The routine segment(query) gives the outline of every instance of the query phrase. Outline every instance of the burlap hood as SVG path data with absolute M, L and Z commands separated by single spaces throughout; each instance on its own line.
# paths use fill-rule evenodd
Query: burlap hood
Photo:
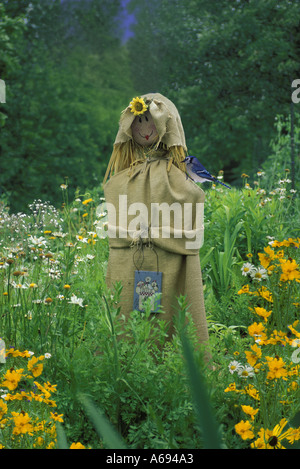
M 186 151 L 186 145 L 185 136 L 180 116 L 176 107 L 169 99 L 158 93 L 150 93 L 141 96 L 148 105 L 148 109 L 152 117 L 156 127 L 159 137 L 157 144 L 162 143 L 166 145 L 167 149 L 173 146 L 181 146 Z M 122 112 L 119 124 L 119 129 L 114 144 L 120 144 L 128 141 L 132 139 L 131 125 L 135 118 L 135 115 L 131 112 L 130 105 Z

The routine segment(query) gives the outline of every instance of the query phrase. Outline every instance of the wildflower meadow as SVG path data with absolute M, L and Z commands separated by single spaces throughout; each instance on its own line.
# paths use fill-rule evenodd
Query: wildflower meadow
M 191 322 L 182 337 L 182 318 L 189 315 L 185 297 L 179 297 L 176 333 L 171 341 L 166 341 L 166 322 L 154 318 L 149 309 L 143 314 L 134 311 L 125 325 L 119 309 L 120 283 L 111 292 L 105 284 L 108 244 L 105 215 L 98 207 L 103 202 L 101 188 L 69 200 L 67 182 L 60 187 L 62 203 L 58 210 L 48 202 L 35 200 L 28 207 L 28 213 L 10 214 L 5 204 L 1 204 L 0 225 L 0 325 L 1 337 L 0 384 L 0 444 L 3 449 L 77 448 L 95 449 L 124 447 L 135 449 L 171 449 L 216 447 L 234 449 L 250 448 L 267 449 L 298 447 L 300 438 L 299 401 L 299 367 L 300 359 L 299 294 L 300 272 L 299 202 L 290 188 L 289 175 L 286 171 L 273 188 L 265 188 L 266 177 L 261 171 L 252 182 L 246 174 L 241 175 L 243 187 L 229 190 L 213 186 L 206 188 L 205 223 L 205 242 L 200 251 L 212 359 L 209 365 L 203 364 L 200 352 L 193 348 L 194 334 Z M 208 416 L 197 406 L 197 399 L 208 404 L 210 411 Z M 207 428 L 209 418 L 215 426 Z

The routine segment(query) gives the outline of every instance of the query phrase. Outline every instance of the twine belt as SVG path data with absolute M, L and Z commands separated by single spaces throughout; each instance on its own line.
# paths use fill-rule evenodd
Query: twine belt
M 145 247 L 151 249 L 151 250 L 156 256 L 157 272 L 159 272 L 159 258 L 157 253 L 154 247 L 152 242 L 148 239 L 146 243 L 144 243 L 141 237 L 140 237 L 132 243 L 130 247 L 132 248 L 135 247 L 135 250 L 133 254 L 133 262 L 135 267 L 137 271 L 140 271 L 144 261 L 144 251 Z
M 140 172 L 145 172 L 148 166 L 151 162 L 163 160 L 168 162 L 167 168 L 167 172 L 169 172 L 171 168 L 173 161 L 173 157 L 168 157 L 161 155 L 157 156 L 153 155 L 154 156 L 149 156 L 145 158 L 140 158 L 136 160 L 130 164 L 130 169 L 128 173 L 129 178 L 132 174 L 133 169 L 134 170 L 137 165 L 140 165 Z

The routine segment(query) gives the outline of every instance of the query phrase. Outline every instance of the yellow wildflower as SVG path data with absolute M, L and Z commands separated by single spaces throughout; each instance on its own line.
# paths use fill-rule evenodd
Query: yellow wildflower
M 36 444 L 33 446 L 42 446 L 44 443 L 44 439 L 42 437 L 38 437 L 36 441 Z
M 288 373 L 285 367 L 285 363 L 282 359 L 281 357 L 271 357 L 267 356 L 266 358 L 269 369 L 269 371 L 267 375 L 267 379 L 274 379 L 281 378 L 286 379 L 286 377 Z
M 44 388 L 50 392 L 55 392 L 57 391 L 56 387 L 57 387 L 56 383 L 55 385 L 53 385 L 47 381 L 48 382 L 44 383 Z
M 0 384 L 5 387 L 6 387 L 11 391 L 17 388 L 18 384 L 22 377 L 24 369 L 20 369 L 16 370 L 12 369 L 6 372 L 4 376 L 4 381 Z
M 258 289 L 258 295 L 265 299 L 265 300 L 269 302 L 273 302 L 273 299 L 272 294 L 266 287 L 262 286 L 262 287 Z
M 237 391 L 235 382 L 234 382 L 230 384 L 229 385 L 224 391 L 225 392 L 233 392 Z
M 252 430 L 252 426 L 250 422 L 248 420 L 246 421 L 242 420 L 242 421 L 235 425 L 236 434 L 237 432 L 241 437 L 243 440 L 250 439 L 254 438 L 254 434 Z
M 50 442 L 46 449 L 53 449 L 55 446 L 55 442 L 52 441 L 51 444 Z
M 87 199 L 83 201 L 82 202 L 83 205 L 86 205 L 93 201 L 92 197 L 91 199 L 90 197 L 89 199 Z
M 259 410 L 260 409 L 254 409 L 253 407 L 246 405 L 241 405 L 243 412 L 250 416 L 251 420 L 254 420 L 255 415 L 256 415 Z
M 70 447 L 70 449 L 86 449 L 84 445 L 83 445 L 79 442 L 75 443 L 72 443 Z
M 51 416 L 51 417 L 54 421 L 63 422 L 63 414 L 57 414 L 57 412 L 54 413 L 50 412 Z
M 295 260 L 291 259 L 286 260 L 282 259 L 280 259 L 282 273 L 280 279 L 282 281 L 288 281 L 296 279 L 300 280 L 300 272 L 298 269 L 298 265 Z
M 34 383 L 39 390 L 44 394 L 46 400 L 47 399 L 51 396 L 51 393 L 47 390 L 46 390 L 44 386 L 43 386 L 39 383 L 36 381 L 34 381 Z
M 265 322 L 267 322 L 269 316 L 271 315 L 272 311 L 268 311 L 264 308 L 258 307 L 254 307 L 254 310 L 256 314 L 264 318 Z
M 260 260 L 261 265 L 265 268 L 269 268 L 268 267 L 271 262 L 275 257 L 275 253 L 274 250 L 271 249 L 270 246 L 268 246 L 264 248 L 265 253 L 258 253 L 258 256 Z
M 260 400 L 259 393 L 257 389 L 254 386 L 250 384 L 244 388 L 244 393 L 249 395 L 251 397 L 256 400 Z
M 42 356 L 40 357 L 32 357 L 32 359 L 28 361 L 28 365 L 27 366 L 29 371 L 31 371 L 34 377 L 36 377 L 40 376 L 43 370 L 43 364 L 38 362 L 42 360 L 43 360 L 44 357 Z
M 295 321 L 293 324 L 288 326 L 288 327 L 293 334 L 299 339 L 300 339 L 300 334 L 295 328 L 297 325 L 299 321 Z
M 285 257 L 284 256 L 284 250 L 281 250 L 277 252 L 276 257 L 278 259 Z
M 286 435 L 286 439 L 292 444 L 296 441 L 300 439 L 300 427 L 296 429 L 291 428 L 289 431 L 288 435 Z
M 259 358 L 261 357 L 262 353 L 261 349 L 255 344 L 252 346 L 251 347 L 252 351 L 245 351 L 246 357 L 249 364 L 249 365 L 254 366 Z
M 287 424 L 287 420 L 283 418 L 278 425 L 275 426 L 273 430 L 265 429 L 261 428 L 261 429 L 258 433 L 259 437 L 251 446 L 252 448 L 263 449 L 285 449 L 280 442 L 284 439 L 288 439 L 290 436 L 292 439 L 293 429 L 289 428 L 286 432 L 282 433 L 284 428 Z
M 291 238 L 287 238 L 289 239 L 283 241 L 282 244 L 282 246 L 289 247 L 290 247 L 290 246 L 299 248 L 300 244 L 300 238 L 295 239 Z
M 5 414 L 6 413 L 7 413 L 8 408 L 6 403 L 1 399 L 0 402 L 0 419 L 2 419 Z
M 247 284 L 248 285 L 244 285 L 238 292 L 238 294 L 250 293 L 249 285 Z
M 268 341 L 268 344 L 274 344 L 272 345 L 280 344 L 284 345 L 287 343 L 289 343 L 289 340 L 285 332 L 281 331 L 274 330 Z
M 28 413 L 21 411 L 20 413 L 14 412 L 10 412 L 12 413 L 15 426 L 13 430 L 13 434 L 20 435 L 18 434 L 23 434 L 32 432 L 33 428 L 33 426 L 31 423 L 31 419 Z
M 256 323 L 257 322 L 254 323 L 248 327 L 248 331 L 250 336 L 260 343 L 265 342 L 263 341 L 267 340 L 267 337 L 264 331 L 265 329 L 264 325 L 261 323 Z

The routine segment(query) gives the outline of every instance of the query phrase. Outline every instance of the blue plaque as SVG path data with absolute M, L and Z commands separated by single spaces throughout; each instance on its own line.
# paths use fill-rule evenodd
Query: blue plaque
M 159 312 L 159 308 L 161 303 L 162 283 L 162 272 L 150 271 L 135 271 L 134 294 L 133 309 L 140 311 L 145 311 L 144 304 L 143 304 L 146 299 L 151 298 L 151 312 L 155 313 Z

